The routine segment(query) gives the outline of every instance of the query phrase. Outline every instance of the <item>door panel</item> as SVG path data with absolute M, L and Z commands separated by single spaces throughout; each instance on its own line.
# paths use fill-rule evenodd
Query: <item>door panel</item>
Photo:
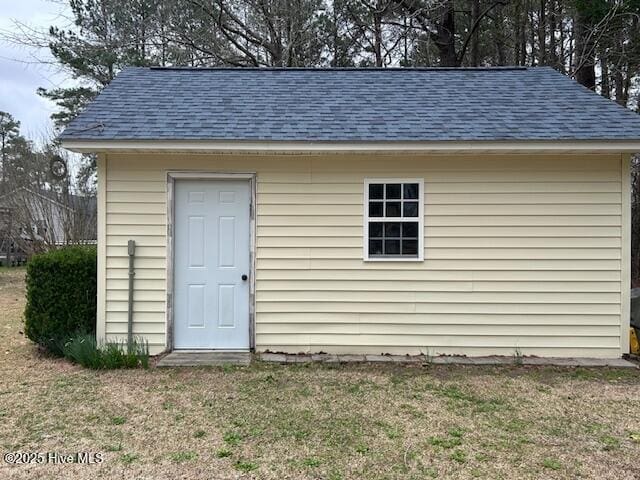
M 189 263 L 188 264 L 190 268 L 204 267 L 205 229 L 205 220 L 203 216 L 190 216 L 188 219 L 188 243 L 187 243 Z
M 219 299 L 218 327 L 224 327 L 231 328 L 235 327 L 235 306 L 234 301 L 235 285 L 218 285 Z
M 195 328 L 205 328 L 205 285 L 199 284 L 189 284 L 187 287 L 187 293 L 188 313 L 187 317 L 188 323 L 188 327 Z
M 175 186 L 174 251 L 174 348 L 179 349 L 249 349 L 249 279 L 242 281 L 242 275 L 250 275 L 250 220 L 249 216 L 250 194 L 249 182 L 236 180 L 177 180 Z
M 218 246 L 219 250 L 218 263 L 221 268 L 233 268 L 235 261 L 235 217 L 219 217 L 219 239 Z

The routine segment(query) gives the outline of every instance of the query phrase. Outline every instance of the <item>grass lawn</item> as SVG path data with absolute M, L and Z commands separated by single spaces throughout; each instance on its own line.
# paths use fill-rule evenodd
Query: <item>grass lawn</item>
M 0 271 L 0 339 L 2 343 L 0 371 L 0 439 L 3 453 L 17 451 L 73 453 L 78 452 L 103 452 L 106 460 L 100 465 L 0 465 L 0 478 L 224 479 L 228 478 L 311 479 L 386 479 L 465 478 L 508 479 L 547 478 L 640 479 L 640 374 L 635 370 L 498 367 L 359 365 L 305 365 L 287 366 L 258 364 L 245 368 L 197 368 L 91 372 L 57 359 L 44 357 L 21 335 L 25 270 Z

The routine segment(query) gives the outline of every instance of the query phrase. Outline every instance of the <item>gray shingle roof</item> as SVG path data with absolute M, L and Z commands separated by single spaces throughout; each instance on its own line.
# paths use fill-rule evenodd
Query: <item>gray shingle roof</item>
M 640 140 L 640 116 L 590 91 L 553 69 L 542 68 L 424 69 L 192 69 L 126 68 L 69 126 L 60 137 L 64 140 L 186 140 L 361 141 L 590 140 Z

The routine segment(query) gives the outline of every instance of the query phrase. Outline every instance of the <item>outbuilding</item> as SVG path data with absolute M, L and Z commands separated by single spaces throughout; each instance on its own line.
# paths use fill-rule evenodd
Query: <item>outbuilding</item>
M 176 350 L 254 350 L 258 352 L 462 355 L 523 355 L 614 358 L 628 352 L 630 269 L 630 156 L 640 150 L 640 117 L 549 68 L 300 69 L 126 68 L 60 135 L 65 148 L 98 154 L 98 338 L 126 338 L 128 321 L 128 240 L 136 241 L 132 332 L 148 340 L 152 354 Z

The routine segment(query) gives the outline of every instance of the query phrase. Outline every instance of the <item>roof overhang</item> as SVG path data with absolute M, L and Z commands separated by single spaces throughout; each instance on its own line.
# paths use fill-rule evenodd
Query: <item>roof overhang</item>
M 454 141 L 408 142 L 395 141 L 383 142 L 330 142 L 244 141 L 188 140 L 66 140 L 62 139 L 62 147 L 80 153 L 121 152 L 189 152 L 212 153 L 324 153 L 387 153 L 392 152 L 415 153 L 599 153 L 640 153 L 640 140 L 608 140 L 508 141 Z

